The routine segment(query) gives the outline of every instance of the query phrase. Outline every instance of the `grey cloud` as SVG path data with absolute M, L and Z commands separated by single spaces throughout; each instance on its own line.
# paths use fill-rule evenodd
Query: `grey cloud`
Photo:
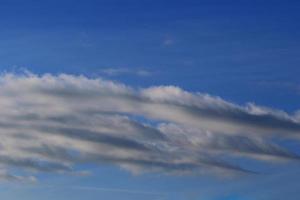
M 115 137 L 110 135 L 83 129 L 65 128 L 58 128 L 44 127 L 40 129 L 40 131 L 46 133 L 63 135 L 64 136 L 74 138 L 81 140 L 86 140 L 92 142 L 105 144 L 122 148 L 139 150 L 140 151 L 146 151 L 147 147 L 139 143 L 134 140 L 126 139 L 127 138 Z
M 5 74 L 0 77 L 0 131 L 1 139 L 0 166 L 6 170 L 16 168 L 21 171 L 33 170 L 40 173 L 73 173 L 73 166 L 82 163 L 114 164 L 136 173 L 152 171 L 174 174 L 195 173 L 208 173 L 225 175 L 233 173 L 253 173 L 257 169 L 245 169 L 234 164 L 237 156 L 242 156 L 247 159 L 259 159 L 266 162 L 283 160 L 298 160 L 299 156 L 290 150 L 284 148 L 272 141 L 272 137 L 296 139 L 300 132 L 300 123 L 298 115 L 290 115 L 286 112 L 249 104 L 242 106 L 205 94 L 188 92 L 173 86 L 162 86 L 143 89 L 135 89 L 125 85 L 105 80 L 63 74 L 55 76 L 49 74 L 41 76 L 31 74 L 25 75 Z M 230 158 L 224 160 L 224 156 Z
M 173 124 L 162 124 L 159 129 L 166 134 L 169 135 L 173 142 L 178 144 L 178 146 L 182 145 L 187 146 L 193 149 L 193 151 L 202 150 L 211 150 L 224 152 L 229 151 L 233 154 L 240 156 L 245 156 L 245 154 L 264 158 L 265 156 L 270 158 L 274 157 L 278 159 L 293 159 L 297 160 L 300 159 L 300 156 L 271 142 L 266 141 L 260 138 L 251 138 L 239 135 L 234 136 L 218 133 L 220 134 L 214 134 L 202 130 L 183 127 Z
M 37 181 L 35 177 L 33 176 L 27 176 L 15 175 L 5 171 L 0 171 L 0 179 L 1 181 L 18 182 L 24 182 L 29 183 L 27 182 L 35 183 Z
M 45 172 L 54 172 L 67 171 L 71 171 L 71 169 L 70 167 L 63 164 L 52 162 L 42 161 L 31 159 L 17 158 L 13 158 L 9 156 L 0 155 L 0 164 L 2 164 L 15 167 L 27 168 L 27 169 L 40 171 Z

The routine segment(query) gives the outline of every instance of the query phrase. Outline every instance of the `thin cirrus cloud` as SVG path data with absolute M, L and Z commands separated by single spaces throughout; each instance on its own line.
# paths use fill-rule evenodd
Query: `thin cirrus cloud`
M 226 101 L 220 98 L 200 93 L 191 93 L 174 86 L 161 86 L 142 89 L 136 89 L 123 84 L 97 78 L 64 74 L 56 75 L 47 74 L 43 75 L 27 74 L 23 75 L 11 74 L 3 74 L 0 78 L 0 106 L 1 110 L 0 123 L 1 138 L 0 145 L 0 180 L 29 181 L 35 181 L 35 174 L 46 173 L 87 174 L 73 169 L 79 164 L 90 163 L 101 165 L 106 164 L 112 164 L 128 170 L 134 173 L 143 173 L 148 172 L 180 175 L 209 173 L 222 176 L 239 174 L 256 173 L 256 169 L 242 167 L 235 164 L 234 160 L 240 157 L 267 162 L 280 161 L 298 160 L 299 156 L 294 152 L 283 147 L 273 141 L 271 137 L 288 138 L 297 140 L 300 130 L 299 114 L 292 115 L 285 112 L 251 104 L 244 106 L 237 105 Z
M 106 68 L 100 71 L 100 72 L 105 75 L 109 76 L 113 76 L 128 75 L 132 75 L 139 76 L 143 77 L 150 76 L 154 73 L 144 69 L 138 69 L 122 68 Z

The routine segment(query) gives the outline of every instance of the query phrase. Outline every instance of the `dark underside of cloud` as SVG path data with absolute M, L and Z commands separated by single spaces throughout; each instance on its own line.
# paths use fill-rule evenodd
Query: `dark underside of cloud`
M 220 98 L 200 93 L 191 93 L 174 86 L 161 86 L 142 89 L 136 89 L 122 84 L 100 79 L 92 79 L 82 76 L 65 75 L 46 75 L 40 76 L 32 74 L 23 75 L 5 74 L 0 77 L 0 106 L 1 110 L 0 123 L 1 138 L 0 143 L 0 179 L 4 180 L 27 181 L 35 181 L 34 175 L 40 173 L 85 174 L 74 170 L 74 166 L 86 163 L 100 164 L 112 164 L 128 170 L 134 173 L 144 173 L 149 172 L 179 175 L 190 174 L 210 174 L 223 176 L 256 173 L 256 169 L 242 167 L 237 165 L 235 160 L 240 158 L 263 162 L 294 161 L 299 159 L 298 155 L 274 142 L 273 138 L 297 140 L 300 133 L 300 125 L 299 114 L 292 115 L 280 110 L 276 110 L 251 104 L 244 106 L 237 105 L 226 101 Z M 19 171 L 22 176 L 14 174 Z

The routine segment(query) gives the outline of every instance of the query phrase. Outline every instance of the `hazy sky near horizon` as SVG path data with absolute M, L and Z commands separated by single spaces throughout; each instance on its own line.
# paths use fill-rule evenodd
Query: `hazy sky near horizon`
M 296 200 L 300 194 L 298 187 L 300 183 L 299 168 L 300 148 L 299 144 L 300 124 L 300 54 L 300 2 L 291 0 L 284 1 L 274 0 L 189 0 L 185 1 L 151 0 L 52 0 L 34 1 L 0 0 L 0 134 L 0 197 L 4 199 L 45 200 L 82 199 L 133 200 L 142 198 L 146 200 L 280 200 L 287 197 Z

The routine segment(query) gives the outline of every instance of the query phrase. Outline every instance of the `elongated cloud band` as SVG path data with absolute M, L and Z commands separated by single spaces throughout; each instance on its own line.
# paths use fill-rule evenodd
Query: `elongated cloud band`
M 299 156 L 293 152 L 280 146 L 272 141 L 272 136 L 297 139 L 300 132 L 300 121 L 298 115 L 290 115 L 283 111 L 258 106 L 251 104 L 240 106 L 206 94 L 188 92 L 173 86 L 161 86 L 144 89 L 136 89 L 122 84 L 100 79 L 93 79 L 82 76 L 78 76 L 63 74 L 57 76 L 48 74 L 40 76 L 32 74 L 23 75 L 5 74 L 0 77 L 0 131 L 1 135 L 0 148 L 0 178 L 4 180 L 34 180 L 33 175 L 39 173 L 68 173 L 73 174 L 82 173 L 74 170 L 75 166 L 85 163 L 104 164 L 113 164 L 129 170 L 135 173 L 149 172 L 175 174 L 200 173 L 208 173 L 224 175 L 255 172 L 256 169 L 246 169 L 233 163 L 234 159 L 240 157 L 257 160 L 298 160 Z M 29 176 L 14 175 L 16 171 Z

